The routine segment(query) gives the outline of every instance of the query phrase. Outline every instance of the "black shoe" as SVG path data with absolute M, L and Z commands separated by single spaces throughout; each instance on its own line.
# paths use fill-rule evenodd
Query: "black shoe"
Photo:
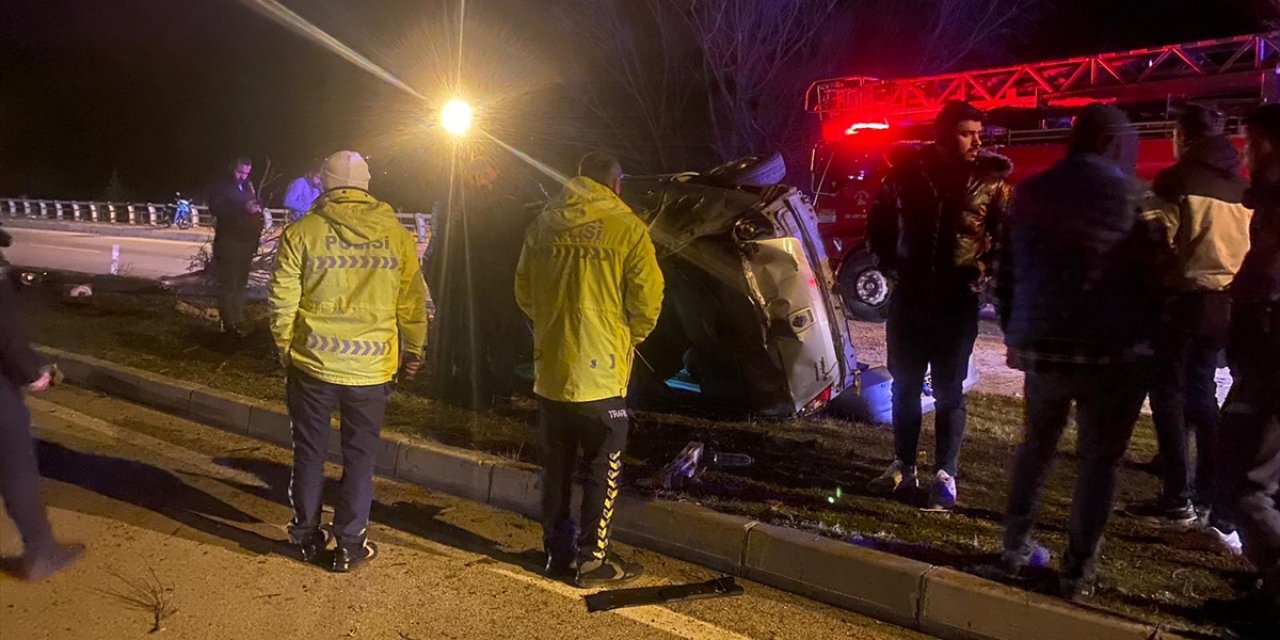
M 378 555 L 378 548 L 374 543 L 366 541 L 362 547 L 351 549 L 339 546 L 335 551 L 332 566 L 332 571 L 338 573 L 348 573 L 356 570 L 373 560 Z
M 609 586 L 625 584 L 643 575 L 644 570 L 642 566 L 634 563 L 627 562 L 615 557 L 611 557 L 603 561 L 595 560 L 580 564 L 574 582 L 578 588 L 593 588 L 601 586 Z
M 317 563 L 323 553 L 327 550 L 328 544 L 331 538 L 329 532 L 323 529 L 319 529 L 302 541 L 291 541 L 298 551 L 300 558 L 305 562 L 313 564 Z
M 576 577 L 577 570 L 575 562 L 548 554 L 544 572 L 548 577 L 560 579 L 567 579 Z
M 1092 598 L 1096 592 L 1097 586 L 1095 581 L 1091 579 L 1080 577 L 1081 578 L 1063 576 L 1059 582 L 1058 593 L 1062 598 L 1072 602 L 1082 602 Z
M 1123 512 L 1127 515 L 1139 520 L 1164 527 L 1179 528 L 1188 528 L 1198 520 L 1198 515 L 1190 501 L 1173 502 L 1160 498 L 1132 504 L 1125 508 Z

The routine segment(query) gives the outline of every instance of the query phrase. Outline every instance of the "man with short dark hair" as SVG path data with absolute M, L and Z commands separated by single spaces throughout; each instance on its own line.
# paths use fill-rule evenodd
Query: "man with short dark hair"
M 219 287 L 219 309 L 223 333 L 244 338 L 250 331 L 244 320 L 244 299 L 253 260 L 258 250 L 264 226 L 262 206 L 249 179 L 252 169 L 252 160 L 241 156 L 230 165 L 227 173 L 214 184 L 209 197 L 209 210 L 215 221 L 215 236 L 213 244 L 213 260 Z
M 620 163 L 609 154 L 590 153 L 580 161 L 578 176 L 569 181 L 528 230 L 518 264 L 515 291 L 518 304 L 534 325 L 535 394 L 539 397 L 541 412 L 539 430 L 542 475 L 542 522 L 549 575 L 573 578 L 579 588 L 621 583 L 637 577 L 643 569 L 610 553 L 610 531 L 620 489 L 620 479 L 629 426 L 629 414 L 625 400 L 635 349 L 655 327 L 662 304 L 664 282 L 647 227 L 618 196 L 623 178 Z M 570 510 L 571 489 L 580 447 L 590 470 L 583 484 L 580 535 Z
M 1280 491 L 1280 104 L 1263 106 L 1247 118 L 1248 157 L 1252 181 L 1244 202 L 1255 209 L 1250 231 L 1250 248 L 1230 288 L 1233 305 L 1227 353 L 1234 383 L 1222 412 L 1221 439 L 1223 446 L 1224 490 L 1243 531 L 1244 552 L 1260 573 L 1262 589 L 1234 627 L 1239 637 L 1272 637 L 1280 624 L 1280 511 L 1276 502 Z
M 1159 281 L 1164 240 L 1158 226 L 1146 219 L 1144 191 L 1133 175 L 1137 160 L 1137 137 L 1123 112 L 1109 105 L 1091 105 L 1076 119 L 1066 157 L 1048 170 L 1021 183 L 1014 194 L 1001 245 L 997 289 L 1010 366 L 1025 371 L 1026 422 L 1011 479 L 1000 573 L 1013 578 L 1043 549 L 1031 540 L 1041 495 L 1074 402 L 1077 412 L 1079 471 L 1068 524 L 1068 549 L 1062 562 L 1061 595 L 1074 600 L 1093 594 L 1097 559 L 1114 494 L 1118 465 L 1126 450 L 1145 396 L 1157 304 L 1154 291 Z
M 963 385 L 978 329 L 979 294 L 986 280 L 995 235 L 1008 200 L 1011 163 L 1001 156 L 981 152 L 984 114 L 966 102 L 948 102 L 936 118 L 936 140 L 894 165 L 880 191 L 870 214 L 867 242 L 881 269 L 896 279 L 887 325 L 888 363 L 893 379 L 893 419 L 895 459 L 885 472 L 867 485 L 871 493 L 888 494 L 917 487 L 917 457 L 922 418 L 921 396 L 930 373 L 936 406 L 935 470 L 927 504 L 932 509 L 953 510 L 957 499 L 958 458 L 965 428 L 966 408 Z
M 1153 184 L 1158 206 L 1153 208 L 1163 225 L 1173 254 L 1172 269 L 1165 291 L 1164 317 L 1156 346 L 1156 363 L 1150 397 L 1163 466 L 1163 492 L 1155 499 L 1127 507 L 1127 514 L 1162 525 L 1181 527 L 1197 522 L 1198 512 L 1209 512 L 1206 529 L 1231 551 L 1240 552 L 1239 536 L 1221 508 L 1214 510 L 1214 477 L 1217 467 L 1219 409 L 1215 376 L 1226 342 L 1231 300 L 1226 288 L 1239 270 L 1248 247 L 1251 211 L 1242 204 L 1248 183 L 1240 173 L 1241 156 L 1224 132 L 1225 116 L 1214 108 L 1189 103 L 1178 116 L 1174 140 L 1177 163 L 1159 174 Z M 1188 440 L 1195 433 L 1197 461 L 1188 460 Z

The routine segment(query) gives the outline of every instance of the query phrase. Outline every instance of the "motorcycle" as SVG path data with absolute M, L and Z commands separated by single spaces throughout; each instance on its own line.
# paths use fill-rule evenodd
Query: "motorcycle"
M 190 229 L 194 223 L 195 210 L 190 199 L 184 197 L 179 193 L 175 195 L 175 202 L 167 208 L 168 219 L 165 224 L 166 227 L 176 227 L 183 230 Z

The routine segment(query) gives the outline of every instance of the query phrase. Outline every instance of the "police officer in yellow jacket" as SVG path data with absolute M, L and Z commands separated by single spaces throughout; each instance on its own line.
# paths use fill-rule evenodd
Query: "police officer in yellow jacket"
M 622 460 L 630 421 L 625 399 L 635 349 L 655 327 L 661 306 L 664 282 L 646 226 L 618 196 L 623 172 L 616 157 L 596 152 L 582 158 L 577 178 L 571 179 L 528 230 L 517 269 L 516 296 L 521 309 L 532 319 L 534 331 L 535 391 L 540 401 L 540 447 L 543 465 L 542 517 L 548 574 L 573 578 L 580 588 L 619 583 L 639 576 L 641 568 L 609 554 L 610 525 L 619 491 Z M 579 535 L 570 511 L 571 485 L 580 447 L 590 466 L 580 513 L 582 530 Z
M 287 227 L 281 236 L 270 288 L 272 334 L 288 372 L 287 403 L 293 430 L 294 462 L 289 494 L 294 513 L 288 535 L 304 560 L 317 563 L 330 542 L 320 524 L 324 462 L 328 456 L 332 413 L 339 411 L 344 468 L 332 528 L 337 541 L 331 565 L 334 572 L 347 572 L 375 557 L 377 549 L 366 537 L 373 494 L 373 472 L 380 441 L 380 431 L 395 374 L 402 366 L 409 376 L 418 372 L 427 332 L 426 287 L 419 266 L 414 238 L 398 221 L 392 208 L 367 192 L 370 176 L 368 165 L 358 153 L 343 150 L 325 160 L 322 177 L 325 190 L 308 215 Z

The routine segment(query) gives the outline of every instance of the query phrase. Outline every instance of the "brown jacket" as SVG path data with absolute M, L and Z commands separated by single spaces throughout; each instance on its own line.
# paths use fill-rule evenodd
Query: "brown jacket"
M 1177 269 L 1170 284 L 1178 292 L 1224 291 L 1240 269 L 1250 245 L 1249 230 L 1252 211 L 1242 203 L 1247 183 L 1240 173 L 1240 157 L 1226 136 L 1215 136 L 1202 139 L 1188 146 L 1178 163 L 1158 175 L 1153 186 L 1157 199 L 1157 215 L 1164 226 L 1176 260 Z

